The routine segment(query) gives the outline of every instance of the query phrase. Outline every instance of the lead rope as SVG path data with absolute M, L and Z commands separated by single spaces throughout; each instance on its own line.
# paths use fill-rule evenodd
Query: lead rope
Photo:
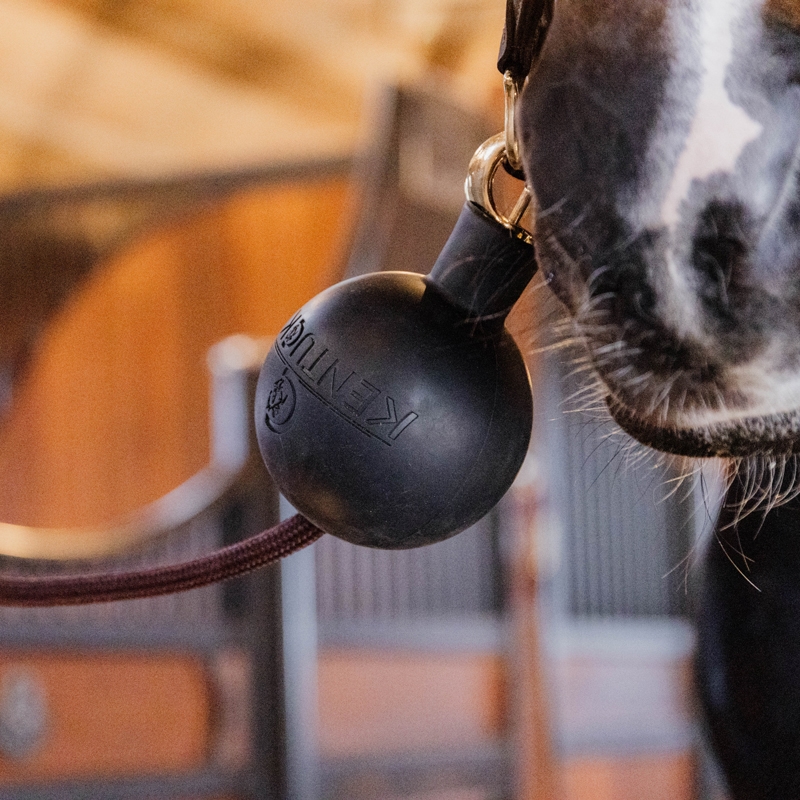
M 142 598 L 185 591 L 235 577 L 275 562 L 307 546 L 320 538 L 324 532 L 299 514 L 257 535 L 194 560 L 172 565 L 141 570 L 67 576 L 35 577 L 0 576 L 0 606 L 33 607 L 79 605 Z M 554 0 L 507 0 L 506 23 L 497 67 L 506 77 L 507 96 L 512 98 L 507 109 L 506 125 L 507 145 L 515 138 L 513 108 L 517 92 L 521 87 L 540 51 L 552 16 Z M 507 148 L 516 162 L 516 146 Z M 513 163 L 514 169 L 519 169 L 518 163 Z
M 0 606 L 53 606 L 76 605 L 142 598 L 185 591 L 234 577 L 265 566 L 297 551 L 319 539 L 325 533 L 301 515 L 298 514 L 271 528 L 247 539 L 191 561 L 162 567 L 123 572 L 44 577 L 0 577 Z

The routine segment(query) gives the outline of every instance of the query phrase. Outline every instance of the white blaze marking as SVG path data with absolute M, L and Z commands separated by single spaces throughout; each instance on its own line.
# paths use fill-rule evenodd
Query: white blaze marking
M 674 171 L 671 184 L 661 208 L 661 221 L 671 228 L 678 222 L 681 203 L 685 199 L 693 180 L 706 178 L 716 172 L 731 172 L 745 146 L 762 132 L 761 124 L 749 117 L 743 109 L 732 102 L 725 88 L 725 76 L 732 59 L 734 45 L 732 27 L 746 0 L 700 0 L 700 45 L 702 56 L 702 83 L 689 134 Z

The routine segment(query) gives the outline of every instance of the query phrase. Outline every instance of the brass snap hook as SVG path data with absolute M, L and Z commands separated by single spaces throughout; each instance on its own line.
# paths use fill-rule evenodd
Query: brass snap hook
M 504 131 L 507 161 L 512 171 L 519 177 L 524 180 L 516 123 L 516 107 L 520 89 L 520 85 L 512 75 L 510 71 L 506 71 L 503 76 L 505 103 Z
M 467 200 L 478 206 L 522 241 L 532 245 L 532 234 L 519 224 L 531 202 L 531 194 L 526 184 L 511 213 L 507 215 L 498 210 L 494 190 L 494 181 L 498 169 L 501 165 L 508 174 L 524 182 L 520 153 L 519 143 L 516 131 L 516 104 L 519 93 L 519 85 L 509 71 L 504 76 L 505 106 L 505 129 L 482 144 L 475 153 L 470 163 L 465 188 Z
M 512 232 L 514 236 L 528 244 L 532 244 L 532 234 L 519 224 L 531 202 L 531 195 L 527 186 L 524 187 L 519 199 L 508 216 L 504 214 L 497 208 L 494 193 L 494 180 L 499 168 L 508 164 L 505 133 L 499 133 L 482 144 L 478 149 L 471 160 L 465 186 L 465 192 L 468 201 L 475 204 L 506 228 Z

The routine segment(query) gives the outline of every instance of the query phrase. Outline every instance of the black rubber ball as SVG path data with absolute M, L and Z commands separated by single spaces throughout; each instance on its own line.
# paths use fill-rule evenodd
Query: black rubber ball
M 495 505 L 513 481 L 527 450 L 531 428 L 532 406 L 529 376 L 516 344 L 502 326 L 484 326 L 453 308 L 427 277 L 411 273 L 383 272 L 349 280 L 325 291 L 303 307 L 281 331 L 261 370 L 256 399 L 256 427 L 261 453 L 280 491 L 300 511 L 323 530 L 355 544 L 394 549 L 414 547 L 446 539 L 476 522 Z

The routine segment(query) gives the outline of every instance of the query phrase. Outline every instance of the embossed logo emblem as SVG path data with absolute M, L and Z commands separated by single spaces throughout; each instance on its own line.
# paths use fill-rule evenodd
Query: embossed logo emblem
M 305 322 L 303 318 L 298 315 L 296 315 L 283 330 L 280 337 L 281 343 L 285 346 L 290 346 L 296 343 L 303 335 L 305 328 Z
M 294 413 L 296 404 L 296 391 L 293 383 L 287 374 L 288 370 L 284 370 L 284 374 L 276 380 L 267 398 L 265 421 L 266 425 L 274 432 L 279 433 L 286 429 Z

